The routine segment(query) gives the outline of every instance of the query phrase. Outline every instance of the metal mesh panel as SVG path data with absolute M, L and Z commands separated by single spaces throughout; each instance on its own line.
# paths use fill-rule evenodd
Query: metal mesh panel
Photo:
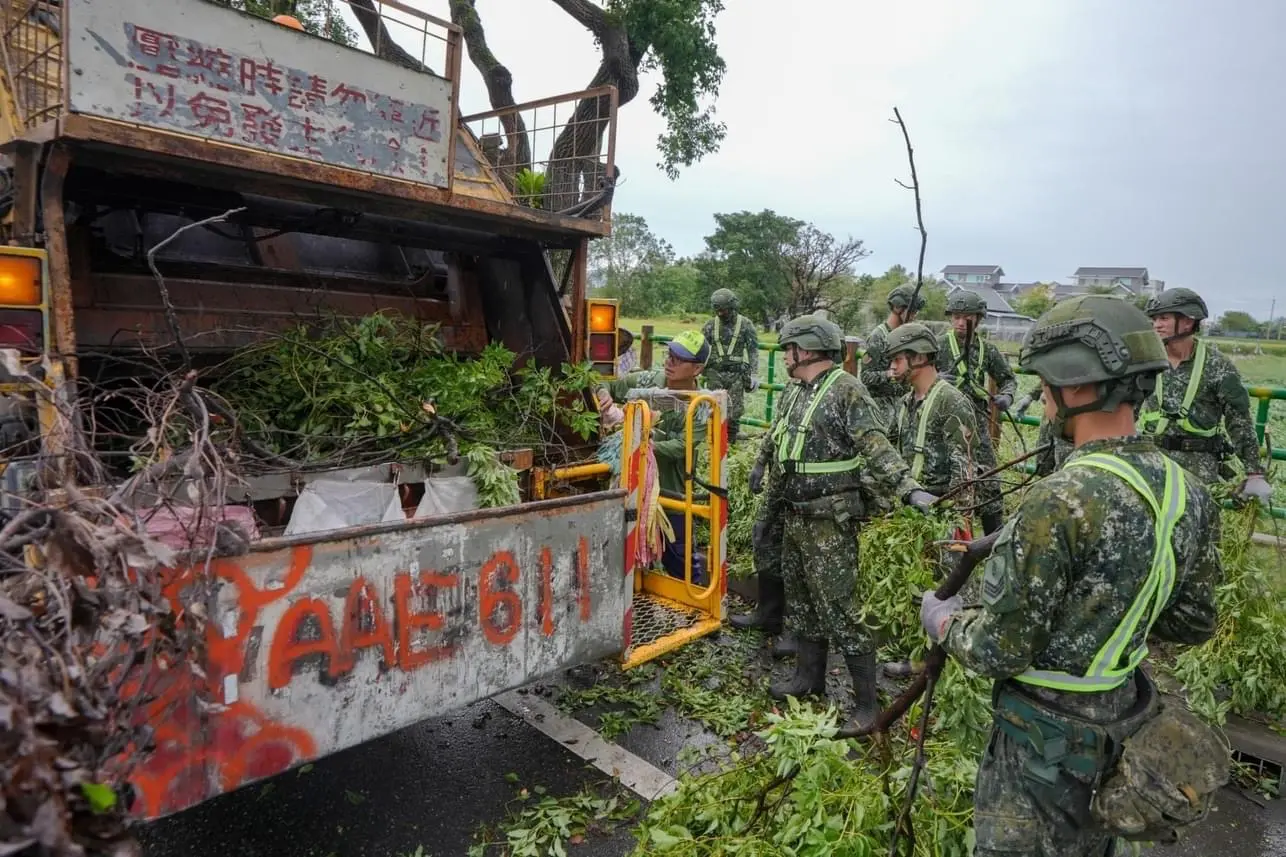
M 670 602 L 663 602 L 649 593 L 635 593 L 633 600 L 632 650 L 655 642 L 670 634 L 693 626 L 705 616 L 701 611 L 677 606 Z

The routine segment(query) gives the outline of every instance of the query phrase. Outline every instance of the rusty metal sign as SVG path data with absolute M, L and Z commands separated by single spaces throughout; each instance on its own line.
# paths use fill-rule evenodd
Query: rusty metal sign
M 433 75 L 416 72 L 356 50 L 201 0 L 69 0 L 69 108 L 73 112 L 127 122 L 446 188 L 452 83 Z
M 158 676 L 148 714 L 156 729 L 156 747 L 135 776 L 143 816 L 160 817 L 261 778 L 519 686 L 560 669 L 619 654 L 625 645 L 634 578 L 626 573 L 624 493 L 609 492 L 404 524 L 376 525 L 315 537 L 296 537 L 258 542 L 249 554 L 216 560 L 210 569 L 183 570 L 167 590 L 179 610 L 205 597 L 210 623 L 207 659 L 201 678 L 171 669 Z M 216 706 L 212 712 L 196 701 L 201 694 Z M 208 597 L 210 576 L 218 590 Z

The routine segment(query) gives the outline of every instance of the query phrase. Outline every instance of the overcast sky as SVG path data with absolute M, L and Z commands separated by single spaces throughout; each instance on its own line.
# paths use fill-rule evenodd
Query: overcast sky
M 1286 289 L 1278 286 L 1286 237 L 1283 99 L 1286 87 L 1281 46 L 1286 38 L 1285 0 L 904 0 L 728 0 L 718 23 L 719 44 L 729 69 L 716 107 L 729 132 L 721 151 L 671 182 L 655 166 L 659 121 L 646 102 L 655 80 L 619 115 L 618 162 L 623 174 L 615 209 L 640 214 L 683 255 L 701 251 L 715 212 L 770 208 L 840 234 L 863 238 L 873 254 L 863 267 L 874 274 L 897 262 L 913 268 L 918 245 L 911 195 L 893 182 L 908 175 L 902 139 L 888 119 L 895 104 L 904 113 L 916 150 L 929 237 L 926 271 L 948 264 L 1000 264 L 1011 281 L 1065 279 L 1079 266 L 1148 266 L 1152 277 L 1201 290 L 1216 312 L 1240 308 L 1266 318 L 1274 296 L 1286 313 Z M 512 70 L 519 102 L 582 88 L 597 65 L 593 39 L 548 0 L 477 0 L 493 50 Z M 462 100 L 465 111 L 486 109 L 486 95 L 470 68 Z M 408 0 L 445 17 L 443 0 Z

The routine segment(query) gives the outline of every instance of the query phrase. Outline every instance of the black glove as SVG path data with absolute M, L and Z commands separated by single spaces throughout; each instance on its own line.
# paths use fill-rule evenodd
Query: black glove
M 757 495 L 762 492 L 763 485 L 763 481 L 765 474 L 765 465 L 761 462 L 757 462 L 749 474 L 749 489 L 752 494 Z
M 752 548 L 759 549 L 767 533 L 767 521 L 758 521 L 753 525 L 752 532 Z
M 937 496 L 920 489 L 917 489 L 910 492 L 905 499 L 906 504 L 915 508 L 921 512 L 927 514 L 938 499 Z
M 993 397 L 993 402 L 1000 411 L 1007 411 L 1013 402 L 1011 395 L 1001 393 Z

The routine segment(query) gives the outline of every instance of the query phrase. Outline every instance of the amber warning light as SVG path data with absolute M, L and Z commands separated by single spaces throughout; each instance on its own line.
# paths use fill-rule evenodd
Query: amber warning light
M 595 372 L 608 380 L 616 376 L 616 361 L 618 350 L 618 304 L 616 300 L 592 299 L 585 302 L 588 319 L 588 335 L 587 350 L 589 359 Z
M 15 348 L 25 352 L 39 353 L 44 345 L 46 322 L 44 303 L 45 288 L 44 277 L 44 251 L 28 248 L 0 247 L 0 348 Z

